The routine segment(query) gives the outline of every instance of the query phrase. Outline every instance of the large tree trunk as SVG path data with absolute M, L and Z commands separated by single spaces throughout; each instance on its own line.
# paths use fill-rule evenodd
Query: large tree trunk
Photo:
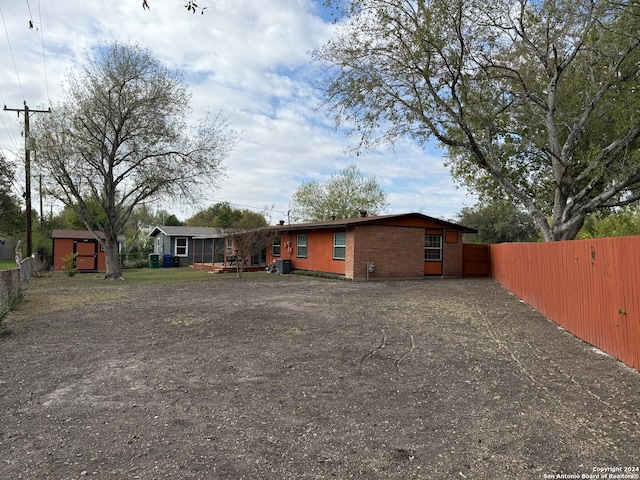
M 104 242 L 105 250 L 106 268 L 105 279 L 112 280 L 121 280 L 123 279 L 118 248 L 117 234 L 108 234 L 105 231 L 105 240 Z

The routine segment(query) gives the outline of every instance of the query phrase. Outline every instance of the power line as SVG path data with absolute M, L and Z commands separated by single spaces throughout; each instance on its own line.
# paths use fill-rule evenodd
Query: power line
M 216 201 L 210 198 L 208 198 L 210 202 L 221 203 L 226 203 L 230 205 L 230 206 L 250 209 L 258 212 L 262 212 L 266 210 L 272 212 L 276 212 L 286 214 L 287 211 L 278 210 L 273 208 L 271 208 L 267 205 L 260 207 L 245 205 L 227 201 Z
M 13 147 L 16 151 L 18 148 L 18 146 L 16 142 L 14 132 L 12 132 L 10 128 L 7 125 L 4 120 L 4 117 L 0 117 L 2 120 L 2 125 L 7 133 L 7 134 L 9 138 L 13 143 Z M 0 99 L 5 106 L 6 104 L 4 100 L 0 94 Z M 9 125 L 14 125 L 10 123 Z
M 24 189 L 20 183 L 18 183 L 17 176 L 16 178 L 15 172 L 12 171 L 11 180 L 12 185 L 15 191 L 18 192 L 24 191 Z M 13 166 L 12 166 L 4 152 L 0 146 L 0 158 L 1 160 L 2 158 L 13 171 Z
M 271 212 L 285 213 L 286 214 L 287 212 L 279 210 L 273 209 L 267 206 L 259 207 L 245 205 L 237 204 L 238 203 L 225 202 L 232 206 L 243 208 L 246 208 L 260 212 L 261 211 L 267 210 Z
M 19 86 L 22 94 L 23 100 L 26 98 L 24 94 L 23 88 L 20 79 L 16 63 L 11 44 L 9 37 L 8 30 L 6 24 L 4 14 L 0 5 L 0 13 L 5 31 L 10 52 L 18 81 Z
M 30 113 L 50 113 L 50 110 L 30 110 L 25 101 L 23 109 L 11 109 L 4 106 L 4 111 L 15 111 L 17 112 L 24 111 L 25 123 L 25 190 L 26 212 L 26 234 L 27 256 L 31 256 L 32 252 L 31 223 L 32 216 L 31 207 L 31 170 L 30 151 L 35 149 L 30 145 L 31 139 L 29 136 L 29 119 Z
M 47 69 L 46 64 L 46 59 L 44 42 L 43 29 L 43 24 L 41 12 L 41 7 L 40 0 L 38 0 L 38 15 L 40 23 L 40 31 L 42 51 L 43 63 L 45 81 L 45 85 L 47 96 L 47 100 L 51 105 L 51 100 L 49 92 L 48 79 Z
M 26 0 L 26 3 L 29 14 L 30 21 L 30 25 L 32 28 L 33 24 L 33 19 L 29 2 L 30 1 Z
M 11 140 L 13 144 L 14 150 L 18 150 L 18 146 L 15 139 L 15 135 L 11 128 L 7 126 L 5 122 L 4 117 L 0 117 L 4 129 L 8 135 L 9 139 Z M 6 104 L 6 103 L 2 95 L 0 93 L 0 99 L 2 102 L 2 104 Z M 8 125 L 13 126 L 13 122 Z
M 9 49 L 17 79 L 18 85 L 20 89 L 23 99 L 25 98 L 24 92 L 18 71 L 15 57 L 13 51 L 10 39 L 9 34 L 1 4 L 0 5 L 0 15 L 4 28 Z M 14 150 L 18 150 L 18 146 L 15 139 L 16 135 L 14 135 L 13 129 L 6 124 L 4 118 L 2 118 L 2 123 L 4 128 L 7 133 L 9 138 L 13 143 Z M 2 103 L 6 105 L 6 102 L 0 93 L 0 100 L 2 100 Z M 13 123 L 9 124 L 13 126 Z

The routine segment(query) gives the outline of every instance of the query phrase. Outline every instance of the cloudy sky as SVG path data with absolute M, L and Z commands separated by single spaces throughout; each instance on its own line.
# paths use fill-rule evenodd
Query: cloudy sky
M 443 164 L 443 152 L 434 147 L 423 150 L 409 143 L 356 157 L 347 154 L 352 141 L 333 129 L 331 119 L 318 109 L 319 97 L 312 84 L 317 75 L 308 53 L 331 37 L 333 26 L 330 12 L 323 9 L 321 0 L 199 0 L 199 5 L 207 7 L 204 14 L 191 14 L 184 9 L 182 0 L 148 0 L 151 10 L 142 10 L 142 0 L 97 1 L 93 0 L 0 0 L 0 9 L 3 34 L 0 40 L 0 102 L 10 108 L 23 108 L 24 102 L 32 109 L 47 109 L 50 102 L 61 101 L 61 87 L 68 72 L 84 61 L 92 47 L 117 41 L 134 43 L 151 50 L 157 58 L 170 67 L 182 70 L 193 95 L 194 122 L 206 110 L 222 110 L 240 136 L 240 142 L 226 162 L 229 171 L 220 188 L 203 193 L 200 205 L 187 205 L 168 200 L 157 205 L 184 219 L 217 202 L 228 201 L 238 208 L 272 209 L 270 220 L 274 223 L 285 218 L 291 196 L 302 183 L 314 180 L 323 181 L 353 162 L 365 176 L 374 176 L 387 193 L 390 205 L 386 213 L 420 212 L 430 216 L 452 219 L 462 207 L 474 203 L 464 188 L 457 188 Z M 0 153 L 15 163 L 18 177 L 16 192 L 21 193 L 23 186 L 23 117 L 18 118 L 16 112 L 1 112 Z M 52 199 L 44 198 L 45 209 L 58 207 Z M 35 188 L 33 194 L 34 208 L 40 202 Z

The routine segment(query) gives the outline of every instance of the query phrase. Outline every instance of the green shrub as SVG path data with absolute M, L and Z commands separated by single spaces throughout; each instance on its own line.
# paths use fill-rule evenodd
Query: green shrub
M 76 261 L 77 253 L 71 253 L 61 258 L 63 263 L 63 271 L 70 277 L 74 276 L 77 272 L 76 265 Z
M 130 258 L 122 262 L 122 267 L 125 269 L 131 269 L 144 268 L 148 267 L 148 258 L 144 257 L 146 258 Z

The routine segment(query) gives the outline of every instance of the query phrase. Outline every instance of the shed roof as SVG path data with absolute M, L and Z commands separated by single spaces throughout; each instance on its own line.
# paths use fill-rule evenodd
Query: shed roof
M 60 229 L 53 229 L 51 235 L 52 239 L 88 239 L 95 240 L 97 234 L 100 239 L 105 239 L 103 231 L 98 231 L 94 232 L 89 230 L 82 230 Z M 118 235 L 118 242 L 124 242 L 126 238 L 124 235 Z
M 167 236 L 182 236 L 216 238 L 221 238 L 225 236 L 225 229 L 209 227 L 199 227 L 177 226 L 156 226 L 149 235 L 150 237 L 154 237 L 161 233 Z
M 439 224 L 446 228 L 448 228 L 466 233 L 477 233 L 477 230 L 457 224 L 418 213 L 406 213 L 404 214 L 397 214 L 374 216 L 369 216 L 347 219 L 337 219 L 327 221 L 273 226 L 273 228 L 283 231 L 319 229 L 340 228 L 347 228 L 353 226 L 372 224 L 379 224 L 389 220 L 399 220 L 413 218 L 417 218 L 425 221 Z

